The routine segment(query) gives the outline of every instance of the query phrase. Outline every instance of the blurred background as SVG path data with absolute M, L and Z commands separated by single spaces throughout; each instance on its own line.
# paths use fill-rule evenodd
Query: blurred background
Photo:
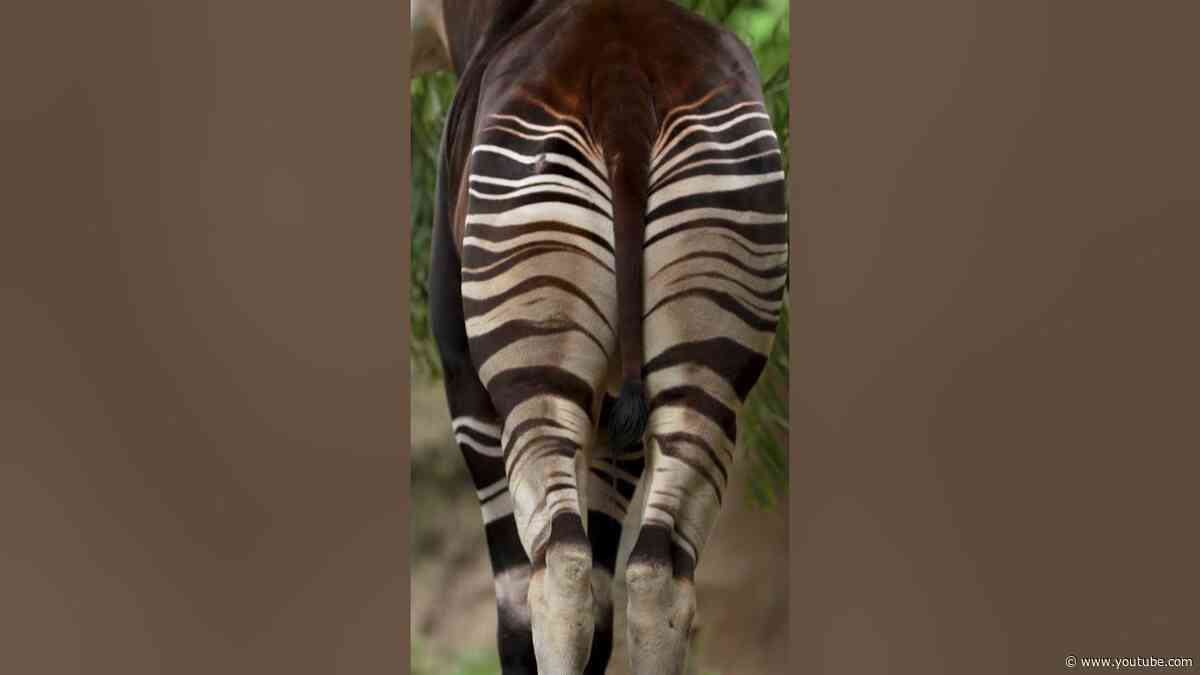
M 446 113 L 454 93 L 455 77 L 441 72 L 412 81 L 412 162 L 411 371 L 412 509 L 410 517 L 412 673 L 480 675 L 499 672 L 495 643 L 496 618 L 492 581 L 478 503 L 459 451 L 453 441 L 428 314 L 429 241 L 440 139 Z M 735 466 L 731 498 L 727 500 L 698 572 L 700 615 L 691 668 L 697 674 L 745 675 L 786 672 L 788 623 L 788 519 L 787 515 L 788 363 L 787 307 L 769 368 L 755 388 L 740 421 L 738 462 Z M 767 103 L 788 164 L 789 9 L 787 0 L 680 0 L 683 5 L 734 31 L 754 51 Z M 617 642 L 609 673 L 628 673 L 621 610 L 617 611 Z M 618 582 L 616 605 L 623 608 L 623 590 Z M 627 535 L 624 552 L 632 545 Z

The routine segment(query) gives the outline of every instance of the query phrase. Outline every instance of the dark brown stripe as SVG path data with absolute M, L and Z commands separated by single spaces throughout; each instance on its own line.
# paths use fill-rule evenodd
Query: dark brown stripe
M 509 514 L 485 525 L 485 531 L 493 572 L 497 574 L 516 568 L 529 565 L 529 560 L 520 541 L 513 514 Z
M 685 275 L 674 279 L 671 283 L 678 283 L 695 278 L 706 278 L 717 279 L 729 282 L 739 287 L 748 293 L 764 301 L 779 301 L 783 298 L 784 288 L 782 284 L 774 290 L 765 292 L 757 291 L 740 281 L 723 273 L 717 272 L 698 272 Z
M 507 461 L 510 474 L 517 475 L 521 472 L 523 461 L 533 461 L 552 456 L 558 456 L 573 459 L 581 448 L 579 444 L 569 439 L 555 436 L 535 439 L 524 445 L 514 452 L 512 458 Z
M 593 242 L 609 252 L 614 250 L 612 245 L 602 237 L 586 229 L 555 221 L 538 221 L 519 225 L 508 225 L 500 226 L 477 223 L 466 224 L 465 231 L 467 235 L 480 238 L 490 242 L 501 243 L 529 234 L 538 234 L 548 232 L 558 232 L 580 237 Z M 476 267 L 479 265 L 471 264 L 470 266 Z M 472 262 L 466 260 L 464 255 L 464 262 Z
M 662 231 L 645 241 L 644 247 L 648 247 L 663 239 L 688 230 L 703 228 L 719 228 L 737 233 L 754 244 L 763 245 L 779 245 L 788 243 L 787 223 L 777 223 L 748 226 L 741 225 L 733 221 L 719 218 L 703 218 L 679 224 Z
M 690 289 L 665 297 L 646 312 L 645 317 L 649 317 L 660 308 L 680 298 L 697 296 L 703 297 L 736 316 L 749 326 L 759 331 L 772 332 L 776 329 L 778 321 L 770 319 L 763 319 L 750 311 L 741 303 L 727 294 L 707 289 Z M 770 313 L 776 317 L 780 314 L 777 310 Z
M 484 499 L 480 500 L 480 505 L 482 506 L 494 500 L 509 492 L 507 486 L 500 490 Z
M 772 139 L 765 138 L 733 151 L 706 151 L 693 156 L 671 169 L 657 180 L 651 187 L 651 194 L 678 181 L 698 176 L 720 176 L 766 174 L 783 170 L 782 158 L 780 154 L 765 155 L 737 162 L 694 166 L 680 170 L 680 166 L 684 166 L 710 159 L 733 159 L 755 155 L 778 149 Z M 769 144 L 764 142 L 760 145 L 759 141 L 773 141 Z
M 613 269 L 590 252 L 581 247 L 561 242 L 535 242 L 523 245 L 501 252 L 493 252 L 480 247 L 469 245 L 464 248 L 465 269 L 462 274 L 463 281 L 477 281 L 500 275 L 519 264 L 542 255 L 565 252 L 589 258 L 610 273 L 614 273 Z
M 551 152 L 572 158 L 591 170 L 603 179 L 605 175 L 592 164 L 592 158 L 565 138 L 566 134 L 561 131 L 546 132 L 529 129 L 510 119 L 494 119 L 494 123 L 481 130 L 482 134 L 489 134 L 492 138 L 481 138 L 480 142 L 500 146 L 524 155 L 536 155 L 547 152 Z M 511 163 L 512 169 L 519 170 L 524 169 L 539 175 L 569 175 L 573 178 L 580 173 L 560 164 L 527 164 L 495 155 L 496 160 L 505 160 Z M 548 126 L 559 124 L 558 120 L 534 120 L 506 111 L 500 114 L 513 115 L 533 124 Z M 537 139 L 522 138 L 519 134 L 543 136 L 551 133 L 563 135 Z M 595 188 L 592 183 L 580 176 L 579 181 Z M 507 176 L 507 171 L 502 173 L 493 175 Z
M 750 117 L 742 120 L 721 131 L 695 130 L 668 152 L 660 156 L 657 163 L 661 165 L 690 148 L 701 143 L 712 142 L 727 143 L 737 141 L 760 131 L 773 129 L 769 120 L 759 117 Z M 680 125 L 663 144 L 664 148 L 692 127 L 699 126 L 713 127 L 725 124 L 744 115 L 757 112 L 761 113 L 765 111 L 749 106 L 707 120 L 690 120 Z M 714 111 L 707 105 L 702 108 L 690 111 L 691 114 L 720 111 L 720 106 Z M 724 150 L 719 152 L 728 153 L 743 150 L 744 146 L 735 150 Z M 778 143 L 774 138 L 766 137 L 762 139 Z M 756 141 L 747 145 L 755 145 Z
M 766 280 L 785 277 L 787 273 L 787 265 L 778 265 L 764 269 L 751 267 L 733 255 L 722 251 L 695 251 L 675 259 L 660 269 L 658 274 L 672 267 L 689 261 L 701 259 L 717 259 L 732 265 L 750 275 Z
M 497 352 L 528 338 L 570 333 L 580 333 L 595 344 L 607 358 L 609 353 L 604 344 L 595 336 L 574 321 L 564 319 L 551 321 L 515 320 L 506 322 L 488 332 L 472 337 L 470 343 L 473 358 L 480 364 L 484 364 Z
M 672 347 L 651 360 L 643 368 L 644 377 L 656 371 L 690 363 L 699 364 L 714 371 L 732 385 L 743 402 L 767 363 L 765 355 L 749 349 L 733 339 L 723 337 L 685 343 Z
M 671 566 L 674 578 L 693 580 L 697 561 L 685 550 L 673 541 L 672 533 L 678 534 L 693 550 L 700 551 L 694 542 L 662 521 L 651 519 L 644 523 L 635 545 L 630 554 L 627 565 L 645 564 Z
M 482 455 L 460 443 L 459 447 L 463 454 L 464 459 L 476 490 L 482 489 L 494 484 L 501 479 L 506 477 L 503 461 L 497 458 Z
M 698 192 L 661 204 L 646 216 L 648 223 L 678 212 L 696 208 L 725 208 L 764 212 L 776 211 L 786 203 L 786 179 L 779 180 L 722 191 Z
M 590 416 L 593 409 L 593 390 L 590 384 L 569 372 L 555 366 L 532 366 L 508 369 L 492 378 L 487 388 L 498 409 L 505 416 L 522 402 L 535 396 L 542 395 L 561 397 L 573 403 Z
M 607 218 L 608 214 L 603 208 L 597 205 L 588 197 L 574 193 L 555 192 L 551 193 L 539 192 L 532 192 L 517 196 L 506 197 L 502 199 L 485 199 L 471 194 L 469 212 L 473 215 L 497 215 L 516 208 L 550 202 L 564 203 L 586 209 Z M 476 192 L 488 193 L 473 187 Z M 502 194 L 498 192 L 490 194 Z
M 711 465 L 715 465 L 727 482 L 727 472 L 715 453 L 705 440 L 693 435 L 680 432 L 666 435 L 654 435 L 664 455 L 671 457 L 690 467 L 699 475 L 713 486 L 718 503 L 722 502 L 722 487 L 716 476 L 706 466 L 683 453 L 681 448 L 683 444 L 699 447 L 708 458 Z
M 500 443 L 500 439 L 465 425 L 461 425 L 454 433 L 462 434 L 486 446 L 499 447 Z
M 562 490 L 571 489 L 575 489 L 577 486 L 573 483 L 555 483 L 548 486 L 545 491 L 548 496 L 551 493 L 556 492 Z
M 506 458 L 514 446 L 527 431 L 541 427 L 546 426 L 558 429 L 566 429 L 565 426 L 553 419 L 545 417 L 529 418 L 522 422 L 512 429 L 504 449 L 503 453 Z
M 666 405 L 682 405 L 711 420 L 719 426 L 731 443 L 736 441 L 737 429 L 736 413 L 723 403 L 701 387 L 689 385 L 685 385 L 666 389 L 658 393 L 651 401 L 649 405 L 651 411 Z
M 466 315 L 471 317 L 483 315 L 513 298 L 523 295 L 541 288 L 552 287 L 562 290 L 576 297 L 595 312 L 596 316 L 608 326 L 612 328 L 604 314 L 592 299 L 576 285 L 558 277 L 546 275 L 537 275 L 523 281 L 505 291 L 482 300 L 463 297 L 463 309 Z

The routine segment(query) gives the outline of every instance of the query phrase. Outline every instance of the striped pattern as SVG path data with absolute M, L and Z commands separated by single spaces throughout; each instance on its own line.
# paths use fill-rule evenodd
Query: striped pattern
M 455 420 L 460 444 L 472 451 L 503 458 L 512 496 L 485 513 L 514 515 L 526 551 L 540 550 L 555 514 L 591 510 L 621 522 L 646 459 L 641 450 L 624 457 L 591 456 L 587 505 L 580 503 L 576 455 L 592 446 L 596 416 L 616 364 L 616 290 L 612 195 L 602 149 L 581 120 L 536 101 L 525 101 L 487 119 L 473 146 L 467 177 L 469 200 L 462 243 L 462 298 L 471 353 L 480 377 L 504 419 L 503 430 Z M 644 238 L 644 325 L 646 386 L 651 409 L 648 437 L 654 469 L 643 522 L 671 528 L 676 545 L 696 560 L 720 506 L 733 460 L 737 412 L 766 361 L 782 306 L 786 277 L 787 243 L 782 158 L 766 112 L 760 102 L 730 100 L 716 93 L 668 112 L 653 149 Z M 480 490 L 481 500 L 494 499 L 506 486 L 499 482 Z
M 769 355 L 783 302 L 787 267 L 785 184 L 781 154 L 767 114 L 758 101 L 728 101 L 715 94 L 672 110 L 664 120 L 654 148 L 645 237 L 645 372 L 651 411 L 648 436 L 652 443 L 652 472 L 642 523 L 669 528 L 675 544 L 695 561 L 713 525 L 728 482 L 736 438 L 736 415 Z
M 647 500 L 626 569 L 626 638 L 635 674 L 682 674 L 696 607 L 694 571 L 727 489 L 740 408 L 765 365 L 783 302 L 787 252 L 782 156 L 764 107 L 752 55 L 730 34 L 669 2 L 446 2 L 435 3 L 440 41 L 460 80 L 443 139 L 430 273 L 430 315 L 442 362 L 454 430 L 480 500 L 496 586 L 501 664 L 506 675 L 546 672 L 597 675 L 605 671 L 615 637 L 611 588 L 624 518 L 639 482 Z M 691 101 L 678 98 L 684 90 L 698 92 Z
M 616 304 L 611 191 L 602 152 L 581 120 L 533 103 L 519 112 L 493 115 L 477 137 L 467 175 L 469 200 L 462 245 L 462 292 L 467 334 L 479 376 L 506 422 L 500 439 L 518 530 L 527 552 L 539 550 L 549 535 L 549 523 L 558 513 L 583 513 L 577 481 L 576 455 L 590 446 L 599 400 L 616 344 Z
M 451 421 L 456 441 L 467 459 L 468 465 L 477 467 L 492 465 L 491 475 L 485 475 L 477 468 L 475 473 L 483 478 L 483 485 L 477 485 L 476 490 L 481 506 L 485 527 L 513 513 L 511 496 L 508 490 L 508 481 L 494 461 L 501 457 L 500 440 L 501 431 L 499 426 L 470 416 L 461 416 Z

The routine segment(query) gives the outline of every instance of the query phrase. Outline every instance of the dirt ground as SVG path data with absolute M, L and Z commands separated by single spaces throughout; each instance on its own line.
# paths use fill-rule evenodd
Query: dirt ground
M 491 579 L 482 526 L 474 493 L 459 452 L 450 439 L 449 420 L 440 386 L 414 384 L 412 400 L 412 500 L 411 531 L 413 640 L 436 662 L 452 663 L 463 654 L 490 655 L 495 650 L 495 613 Z M 788 600 L 788 534 L 786 501 L 766 512 L 747 500 L 744 477 L 734 468 L 731 492 L 697 573 L 700 625 L 693 651 L 691 671 L 699 675 L 750 675 L 787 673 Z M 618 675 L 630 673 L 624 645 L 623 611 L 618 608 L 615 652 L 607 672 Z M 615 590 L 617 607 L 623 608 L 624 589 L 619 584 Z

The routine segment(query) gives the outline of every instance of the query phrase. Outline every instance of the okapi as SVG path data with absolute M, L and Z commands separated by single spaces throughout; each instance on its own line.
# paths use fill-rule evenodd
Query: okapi
M 624 517 L 648 461 L 645 507 L 626 569 L 628 646 L 635 674 L 682 674 L 696 608 L 694 572 L 721 505 L 734 455 L 738 411 L 766 364 L 782 307 L 787 267 L 785 182 L 781 153 L 766 111 L 752 54 L 734 35 L 666 0 L 412 0 L 413 73 L 449 68 L 459 77 L 442 142 L 432 239 L 430 308 L 455 435 L 481 501 L 497 597 L 499 650 L 504 673 L 603 674 L 613 645 L 612 585 Z

